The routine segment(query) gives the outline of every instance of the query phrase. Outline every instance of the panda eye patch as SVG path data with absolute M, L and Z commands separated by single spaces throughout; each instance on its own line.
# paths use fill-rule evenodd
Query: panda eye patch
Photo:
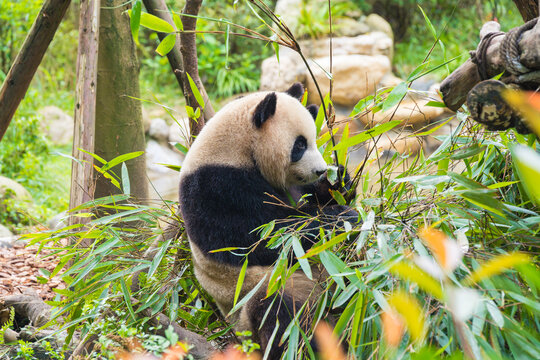
M 296 162 L 300 160 L 307 149 L 307 141 L 305 137 L 300 135 L 296 139 L 291 152 L 291 160 L 292 162 Z

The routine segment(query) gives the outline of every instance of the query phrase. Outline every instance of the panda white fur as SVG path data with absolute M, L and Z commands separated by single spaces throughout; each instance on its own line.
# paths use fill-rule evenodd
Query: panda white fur
M 248 266 L 242 289 L 241 297 L 247 294 L 272 268 L 279 255 L 279 249 L 270 249 L 259 243 L 260 237 L 253 229 L 277 219 L 276 228 L 300 222 L 298 216 L 312 216 L 307 228 L 314 236 L 301 239 L 304 249 L 310 249 L 321 225 L 315 217 L 320 215 L 345 216 L 356 221 L 357 213 L 349 207 L 337 205 L 328 192 L 330 185 L 326 179 L 319 179 L 328 167 L 316 146 L 315 106 L 306 108 L 299 101 L 304 91 L 301 84 L 295 84 L 285 93 L 259 92 L 234 100 L 217 113 L 205 126 L 194 142 L 185 159 L 180 174 L 180 209 L 191 247 L 195 274 L 202 287 L 213 297 L 224 316 L 231 310 L 239 272 L 247 254 Z M 272 302 L 273 298 L 265 299 L 266 286 L 262 286 L 256 295 L 252 297 L 235 318 L 237 330 L 250 330 L 264 351 L 279 319 L 280 327 L 275 336 L 269 358 L 279 359 L 283 350 L 278 344 L 282 334 L 294 315 L 309 298 L 315 299 L 321 289 L 319 285 L 325 275 L 315 270 L 312 281 L 299 270 L 288 280 L 279 302 Z M 278 205 L 279 201 L 289 204 L 287 192 L 297 199 L 304 194 L 310 194 L 300 207 Z M 241 248 L 234 251 L 210 252 L 229 247 Z M 261 326 L 261 320 L 271 306 L 269 313 Z

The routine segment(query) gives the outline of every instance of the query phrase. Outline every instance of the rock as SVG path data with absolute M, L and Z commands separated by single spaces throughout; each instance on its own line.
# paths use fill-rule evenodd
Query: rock
M 384 55 L 391 58 L 393 50 L 393 43 L 392 39 L 382 32 L 373 32 L 373 33 L 351 37 L 336 37 L 332 39 L 332 53 L 334 56 L 341 55 Z M 303 40 L 299 42 L 301 48 L 305 55 L 312 58 L 326 57 L 329 56 L 330 40 L 328 37 L 323 39 Z
M 351 37 L 367 33 L 370 31 L 370 27 L 364 21 L 360 21 L 356 19 L 349 17 L 342 17 L 335 20 L 335 23 L 333 23 L 333 31 L 335 36 L 342 36 Z
M 413 136 L 411 132 L 406 131 L 398 132 L 388 132 L 381 135 L 377 137 L 378 141 L 377 141 L 376 145 L 379 150 L 386 151 L 397 152 L 401 154 L 416 154 L 419 150 L 421 148 L 421 144 L 419 139 Z M 375 145 L 375 142 L 372 140 L 365 144 L 370 147 Z
M 0 248 L 11 248 L 16 238 L 10 230 L 6 227 L 1 224 L 0 225 Z
M 293 51 L 287 48 L 280 48 L 279 54 L 280 60 L 278 61 L 275 55 L 264 60 L 261 65 L 261 71 L 260 90 L 265 91 L 286 91 L 294 82 L 305 82 L 307 72 L 300 56 Z
M 279 56 L 279 63 L 275 55 L 264 60 L 261 66 L 261 81 L 260 90 L 267 91 L 283 91 L 289 88 L 292 83 L 299 82 L 306 84 L 307 80 L 310 76 L 306 67 L 299 54 L 288 48 L 280 47 Z M 337 37 L 332 40 L 332 52 L 335 59 L 337 56 L 356 55 L 386 55 L 389 59 L 392 56 L 393 44 L 392 40 L 385 34 L 380 32 L 377 32 L 366 35 L 361 35 L 354 37 Z M 327 37 L 326 39 L 310 40 L 304 40 L 299 43 L 302 50 L 307 58 L 314 58 L 318 64 L 320 58 L 329 58 L 330 41 Z M 312 63 L 312 71 L 319 67 Z
M 66 226 L 67 226 L 68 216 L 67 211 L 62 211 L 64 212 L 59 213 L 49 220 L 48 219 L 47 225 L 49 229 L 53 230 L 57 230 Z
M 371 94 L 376 90 L 376 86 L 386 74 L 390 72 L 391 68 L 390 60 L 386 56 L 378 55 L 374 56 L 358 55 L 346 55 L 342 56 L 335 56 L 332 60 L 334 85 L 332 94 L 334 103 L 347 106 L 353 106 L 361 99 Z M 330 57 L 316 59 L 315 61 L 318 65 L 312 63 L 311 67 L 323 95 L 329 92 L 329 81 L 325 72 L 321 68 L 329 70 Z M 309 95 L 308 102 L 311 103 L 320 104 L 320 101 L 315 84 L 309 76 L 307 79 L 307 87 Z
M 294 34 L 296 34 L 298 30 L 298 19 L 300 19 L 303 6 L 303 0 L 278 0 L 275 9 L 275 13 L 279 15 L 282 22 L 286 24 L 292 32 Z
M 61 145 L 72 144 L 74 124 L 73 117 L 67 114 L 62 110 L 55 106 L 47 106 L 39 110 L 39 114 L 42 116 L 41 128 L 46 134 L 46 135 L 54 144 Z
M 183 160 L 183 156 L 165 145 L 163 145 L 154 140 L 150 140 L 147 144 L 146 153 L 146 157 L 147 173 L 150 180 L 149 190 L 150 198 L 157 199 L 178 200 L 179 172 L 168 168 L 162 164 L 180 166 Z
M 389 37 L 394 40 L 394 36 L 393 31 L 391 26 L 384 18 L 377 14 L 373 13 L 366 17 L 365 22 L 372 32 L 373 31 L 379 31 L 384 33 Z
M 165 120 L 161 118 L 155 118 L 151 120 L 149 130 L 148 132 L 149 136 L 156 140 L 160 142 L 167 142 L 169 138 L 169 127 Z
M 388 73 L 382 78 L 377 87 L 379 89 L 385 88 L 394 87 L 403 82 L 403 80 L 399 78 L 392 73 Z
M 10 191 L 13 198 L 17 200 L 31 200 L 32 198 L 29 192 L 21 185 L 15 181 L 3 176 L 0 176 L 0 200 L 5 197 L 7 192 Z
M 374 114 L 370 113 L 358 118 L 366 127 L 370 127 L 393 120 L 402 120 L 401 126 L 411 126 L 415 128 L 418 128 L 427 124 L 444 113 L 444 108 L 428 106 L 425 105 L 429 102 L 429 99 L 423 99 L 419 100 L 406 98 L 399 104 L 391 108 L 385 112 L 380 111 Z

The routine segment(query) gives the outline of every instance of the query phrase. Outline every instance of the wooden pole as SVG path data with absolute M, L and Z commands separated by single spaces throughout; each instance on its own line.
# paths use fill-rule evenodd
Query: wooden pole
M 41 62 L 46 51 L 56 32 L 61 21 L 64 16 L 71 0 L 46 0 L 32 26 L 24 42 L 22 47 L 8 73 L 0 90 L 0 141 L 7 129 L 15 112 L 24 96 L 37 69 Z
M 93 158 L 81 150 L 94 153 L 96 94 L 98 55 L 100 12 L 100 0 L 81 0 L 80 9 L 79 34 L 79 42 L 77 62 L 76 102 L 74 119 L 75 120 L 72 156 L 77 160 L 72 163 L 72 172 L 70 202 L 70 210 L 93 199 L 95 185 L 92 178 L 93 166 Z M 89 222 L 88 218 L 78 219 L 71 216 L 69 224 Z

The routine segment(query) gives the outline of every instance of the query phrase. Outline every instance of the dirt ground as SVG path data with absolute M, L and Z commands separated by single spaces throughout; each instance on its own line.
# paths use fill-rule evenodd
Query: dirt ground
M 38 277 L 45 277 L 38 269 L 43 269 L 52 272 L 59 261 L 54 257 L 47 257 L 48 253 L 44 251 L 37 255 L 38 246 L 25 247 L 22 243 L 17 243 L 11 248 L 0 247 L 0 296 L 21 294 L 30 295 L 37 295 L 44 300 L 52 300 L 56 294 L 53 289 L 66 287 L 60 279 L 56 277 L 43 284 L 39 282 Z

